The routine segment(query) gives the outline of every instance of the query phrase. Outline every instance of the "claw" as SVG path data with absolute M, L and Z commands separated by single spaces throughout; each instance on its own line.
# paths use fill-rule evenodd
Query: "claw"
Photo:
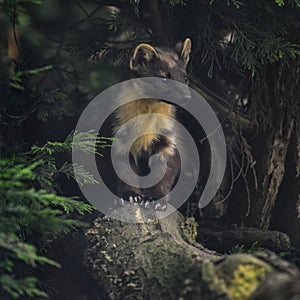
M 167 206 L 167 204 L 163 204 L 161 207 L 161 210 L 164 211 L 166 210 Z
M 161 206 L 161 204 L 159 203 L 157 203 L 154 208 L 156 210 L 160 210 Z
M 167 203 L 164 201 L 160 201 L 156 203 L 154 209 L 158 211 L 165 211 L 167 207 Z
M 123 194 L 123 197 L 118 199 L 118 205 L 123 206 L 124 206 L 127 201 L 127 203 L 131 203 L 135 205 L 142 206 L 146 209 L 152 208 L 153 209 L 158 211 L 162 211 L 166 210 L 168 204 L 164 201 L 155 201 L 152 196 L 146 195 L 142 195 L 136 194 L 132 192 L 127 192 Z M 115 199 L 115 203 L 116 205 L 116 201 Z

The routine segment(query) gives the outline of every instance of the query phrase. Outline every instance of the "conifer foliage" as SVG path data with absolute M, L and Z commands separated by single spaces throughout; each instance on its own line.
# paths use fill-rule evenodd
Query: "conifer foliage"
M 244 202 L 246 208 L 234 212 L 233 223 L 243 223 L 268 230 L 286 168 L 293 169 L 298 177 L 300 164 L 299 143 L 300 122 L 299 118 L 300 38 L 300 0 L 128 0 L 73 0 L 69 1 L 15 0 L 2 0 L 0 4 L 0 246 L 0 299 L 26 299 L 26 297 L 46 297 L 48 291 L 42 290 L 33 270 L 44 264 L 60 266 L 47 255 L 48 245 L 57 237 L 81 225 L 76 216 L 91 212 L 93 208 L 76 197 L 64 195 L 58 179 L 62 176 L 74 180 L 73 167 L 81 174 L 79 185 L 99 183 L 81 166 L 71 164 L 72 141 L 81 150 L 101 155 L 90 142 L 97 133 L 92 131 L 78 134 L 72 130 L 81 111 L 98 92 L 122 79 L 120 74 L 126 73 L 129 58 L 136 45 L 142 42 L 158 45 L 172 46 L 188 37 L 192 39 L 192 53 L 189 76 L 194 87 L 200 88 L 216 108 L 226 131 L 229 161 L 228 181 L 223 187 L 223 215 L 214 215 L 215 219 L 230 214 L 231 193 L 237 188 L 238 206 Z M 107 146 L 111 140 L 97 137 L 98 148 Z M 287 151 L 290 143 L 293 147 L 291 160 L 286 164 Z M 296 211 L 296 197 L 290 197 Z M 298 182 L 297 190 L 300 194 L 300 187 Z

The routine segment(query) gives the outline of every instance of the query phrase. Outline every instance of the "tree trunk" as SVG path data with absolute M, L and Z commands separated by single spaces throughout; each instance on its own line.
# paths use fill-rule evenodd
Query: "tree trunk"
M 0 36 L 0 90 L 0 119 L 1 121 L 5 101 L 7 101 L 7 97 L 9 93 L 10 70 L 10 66 L 11 66 L 10 60 L 8 56 L 8 43 L 7 39 L 8 27 L 8 23 L 4 20 L 0 20 L 0 29 L 1 27 Z M 4 139 L 0 132 L 0 157 L 1 155 L 1 150 L 5 143 L 4 144 Z
M 297 116 L 299 112 L 299 103 L 300 91 L 299 86 L 300 64 L 300 59 L 296 59 L 294 63 L 293 67 L 283 66 L 280 65 L 269 71 L 266 90 L 265 101 L 269 102 L 270 112 L 267 116 L 269 124 L 265 129 L 261 129 L 259 141 L 256 146 L 255 155 L 257 175 L 256 187 L 253 183 L 251 199 L 251 211 L 248 225 L 265 230 L 269 228 L 274 207 L 278 197 L 279 190 L 285 174 L 287 151 L 294 131 L 297 136 L 297 125 Z M 297 166 L 296 158 L 294 164 Z M 287 201 L 294 201 L 292 198 Z
M 290 142 L 291 136 L 294 126 L 294 117 L 292 112 L 290 112 L 285 120 L 281 120 L 279 124 L 265 141 L 267 150 L 262 157 L 258 159 L 260 166 L 260 170 L 258 177 L 259 184 L 257 188 L 252 189 L 252 199 L 253 199 L 249 225 L 266 230 L 269 228 L 272 214 L 275 203 L 285 172 L 285 165 L 287 150 Z
M 277 230 L 287 233 L 290 237 L 292 244 L 296 247 L 300 247 L 300 234 L 299 236 L 300 228 L 300 182 L 299 178 L 300 174 L 300 135 L 296 133 L 300 131 L 300 124 L 298 121 L 295 125 L 295 129 L 293 133 L 287 156 L 286 165 L 286 170 L 283 182 L 282 183 L 272 218 L 271 228 Z
M 274 299 L 273 288 L 275 283 L 277 288 L 276 293 L 277 299 L 293 299 L 286 296 L 286 292 L 292 292 L 285 287 L 296 286 L 299 274 L 295 267 L 270 252 L 259 253 L 255 255 L 239 254 L 224 256 L 208 250 L 195 242 L 197 225 L 190 220 L 185 221 L 180 213 L 176 211 L 167 217 L 146 222 L 148 218 L 140 208 L 133 208 L 131 212 L 135 214 L 140 224 L 124 223 L 114 219 L 115 214 L 128 214 L 128 209 L 121 208 L 116 210 L 111 217 L 100 217 L 95 220 L 93 227 L 86 231 L 88 246 L 85 256 L 85 266 L 98 285 L 107 292 L 106 298 L 111 299 L 237 299 Z M 300 291 L 293 291 L 293 295 L 300 297 Z

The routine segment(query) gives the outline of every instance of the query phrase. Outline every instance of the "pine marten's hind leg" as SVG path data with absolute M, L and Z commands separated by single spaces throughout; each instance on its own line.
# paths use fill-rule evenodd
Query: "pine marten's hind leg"
M 130 164 L 133 172 L 128 172 L 127 166 L 128 168 L 128 166 L 125 162 L 126 157 L 120 156 L 118 161 L 119 167 L 119 172 L 117 182 L 117 194 L 119 198 L 117 204 L 124 205 L 126 201 L 127 202 L 132 203 L 138 203 L 138 204 L 142 203 L 143 199 L 143 195 L 139 187 L 139 184 L 137 172 L 137 168 L 132 159 L 132 157 L 130 157 Z M 122 178 L 134 185 L 133 186 L 128 184 L 120 179 L 121 178 Z
M 166 210 L 167 206 L 168 199 L 168 195 L 176 182 L 178 175 L 180 171 L 180 158 L 176 150 L 173 155 L 161 154 L 166 161 L 167 165 L 163 178 L 155 185 L 151 187 L 147 188 L 139 188 L 138 177 L 142 175 L 146 175 L 148 172 L 145 162 L 140 162 L 138 166 L 132 163 L 132 167 L 136 174 L 139 175 L 130 178 L 130 182 L 134 183 L 135 187 L 128 185 L 122 181 L 119 182 L 118 187 L 118 194 L 120 198 L 120 204 L 124 205 L 125 202 L 136 203 L 143 207 L 147 209 L 152 209 L 160 211 Z M 128 175 L 125 170 L 123 176 L 128 179 Z M 156 175 L 160 178 L 161 174 Z M 124 166 L 124 170 L 127 169 Z
M 119 203 L 124 206 L 125 202 L 133 203 L 141 203 L 143 198 L 142 192 L 141 191 L 138 187 L 138 182 L 136 178 L 130 178 L 130 182 L 135 183 L 135 187 L 127 184 L 120 180 L 119 181 L 117 185 L 117 193 L 119 197 Z M 129 179 L 128 177 L 127 175 L 127 179 Z
M 178 176 L 180 172 L 180 158 L 177 151 L 172 155 L 168 155 L 162 154 L 167 163 L 167 167 L 164 175 L 160 182 L 153 186 L 147 189 L 142 189 L 143 197 L 143 201 L 145 208 L 149 207 L 159 211 L 163 211 L 166 210 L 169 198 L 169 194 L 176 182 Z

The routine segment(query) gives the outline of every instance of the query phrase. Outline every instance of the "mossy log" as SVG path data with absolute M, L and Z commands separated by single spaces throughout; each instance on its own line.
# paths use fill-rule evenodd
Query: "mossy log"
M 255 255 L 239 254 L 223 256 L 206 249 L 195 241 L 197 225 L 191 220 L 185 220 L 179 212 L 176 211 L 164 218 L 137 224 L 122 222 L 118 221 L 111 216 L 99 217 L 94 222 L 94 226 L 87 230 L 88 249 L 86 250 L 84 263 L 89 273 L 107 295 L 99 295 L 101 299 L 214 299 L 267 299 L 300 299 L 299 280 L 299 274 L 296 267 L 281 259 L 271 252 L 263 252 Z M 136 214 L 139 222 L 147 218 L 140 209 L 136 208 L 132 213 Z M 129 211 L 121 208 L 115 211 L 114 214 L 125 214 Z
M 254 228 L 248 227 L 239 227 L 227 228 L 219 222 L 206 221 L 199 224 L 198 235 L 198 240 L 203 242 L 207 247 L 215 249 L 217 251 L 228 252 L 232 249 L 237 246 L 243 246 L 246 250 L 251 248 L 256 249 L 262 248 L 269 249 L 276 252 L 288 251 L 290 249 L 291 243 L 288 235 L 284 233 L 277 231 L 272 231 L 262 230 Z

